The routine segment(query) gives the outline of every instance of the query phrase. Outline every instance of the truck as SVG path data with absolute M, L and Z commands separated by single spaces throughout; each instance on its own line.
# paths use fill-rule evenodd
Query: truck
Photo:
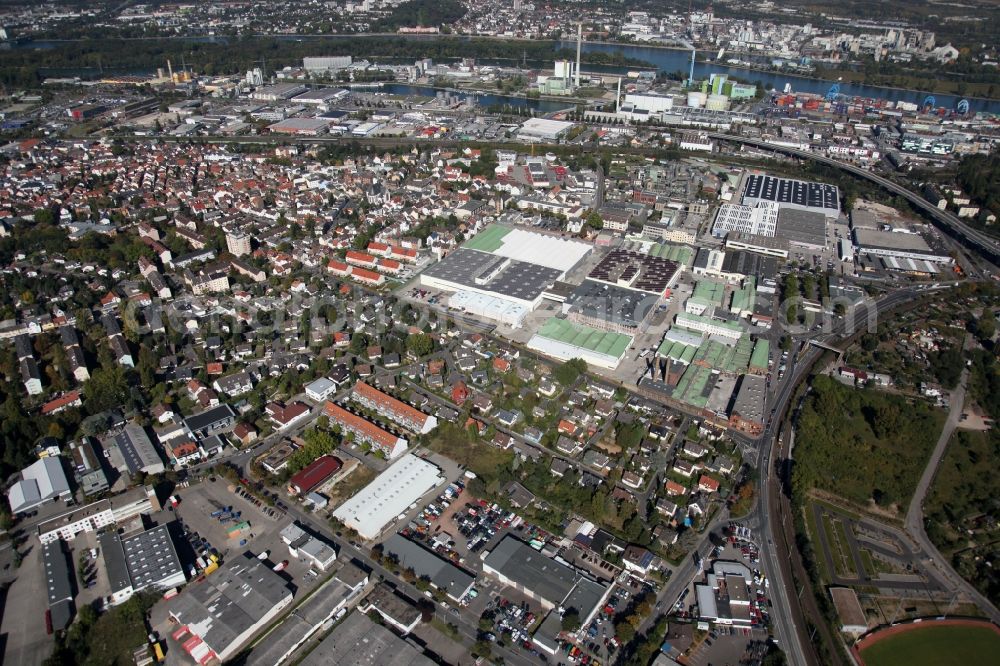
M 280 572 L 284 570 L 288 565 L 288 560 L 284 560 L 273 567 L 273 571 L 278 572 Z
M 155 656 L 157 662 L 163 662 L 165 658 L 165 655 L 161 646 L 161 643 L 158 641 L 153 643 L 153 648 Z

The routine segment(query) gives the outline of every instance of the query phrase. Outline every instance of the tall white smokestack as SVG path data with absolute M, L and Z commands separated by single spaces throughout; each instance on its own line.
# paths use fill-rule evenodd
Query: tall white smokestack
M 580 87 L 580 78 L 581 56 L 582 32 L 582 23 L 578 23 L 578 35 L 577 46 L 576 61 L 575 84 L 576 89 Z

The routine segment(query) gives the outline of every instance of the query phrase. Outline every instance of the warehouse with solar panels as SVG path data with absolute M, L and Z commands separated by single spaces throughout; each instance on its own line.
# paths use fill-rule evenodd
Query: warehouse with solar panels
M 665 296 L 668 289 L 674 286 L 682 268 L 677 262 L 660 257 L 622 249 L 615 249 L 608 253 L 590 272 L 588 279 L 627 289 L 644 292 L 658 296 Z
M 762 174 L 747 174 L 744 178 L 741 203 L 745 206 L 753 206 L 763 202 L 777 203 L 780 209 L 792 209 L 820 213 L 829 218 L 837 218 L 840 214 L 839 191 L 838 187 L 830 184 L 805 181 Z
M 545 291 L 561 280 L 591 252 L 591 245 L 577 241 L 497 224 L 492 224 L 423 272 L 420 279 L 423 286 L 450 293 L 449 307 L 473 316 L 517 328 L 521 326 L 529 313 L 538 306 Z

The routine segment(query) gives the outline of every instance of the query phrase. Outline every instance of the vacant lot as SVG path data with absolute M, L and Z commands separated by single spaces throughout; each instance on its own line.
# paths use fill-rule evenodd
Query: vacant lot
M 429 436 L 425 446 L 430 450 L 443 455 L 477 474 L 487 484 L 496 479 L 502 469 L 509 469 L 513 458 L 513 452 L 504 451 L 483 442 L 476 436 L 454 424 L 444 422 Z
M 1000 634 L 987 626 L 956 625 L 948 626 L 920 625 L 882 639 L 861 650 L 861 656 L 866 666 L 940 666 L 996 663 L 996 655 L 1000 653 Z
M 814 382 L 797 427 L 794 451 L 794 488 L 801 498 L 812 489 L 818 489 L 844 498 L 861 507 L 872 508 L 873 501 L 883 510 L 893 511 L 907 505 L 944 422 L 945 413 L 922 402 L 869 389 L 859 390 L 847 387 L 825 376 L 818 376 Z

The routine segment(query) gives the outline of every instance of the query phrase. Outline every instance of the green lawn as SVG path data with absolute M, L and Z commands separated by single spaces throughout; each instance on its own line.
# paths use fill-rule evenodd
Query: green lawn
M 510 228 L 497 225 L 490 225 L 481 232 L 464 243 L 464 247 L 487 252 L 493 252 L 500 248 L 503 244 L 503 238 L 510 232 Z
M 861 654 L 866 666 L 967 666 L 995 663 L 1000 650 L 1000 635 L 986 627 L 958 626 L 926 626 L 904 632 L 882 640 L 863 650 Z

